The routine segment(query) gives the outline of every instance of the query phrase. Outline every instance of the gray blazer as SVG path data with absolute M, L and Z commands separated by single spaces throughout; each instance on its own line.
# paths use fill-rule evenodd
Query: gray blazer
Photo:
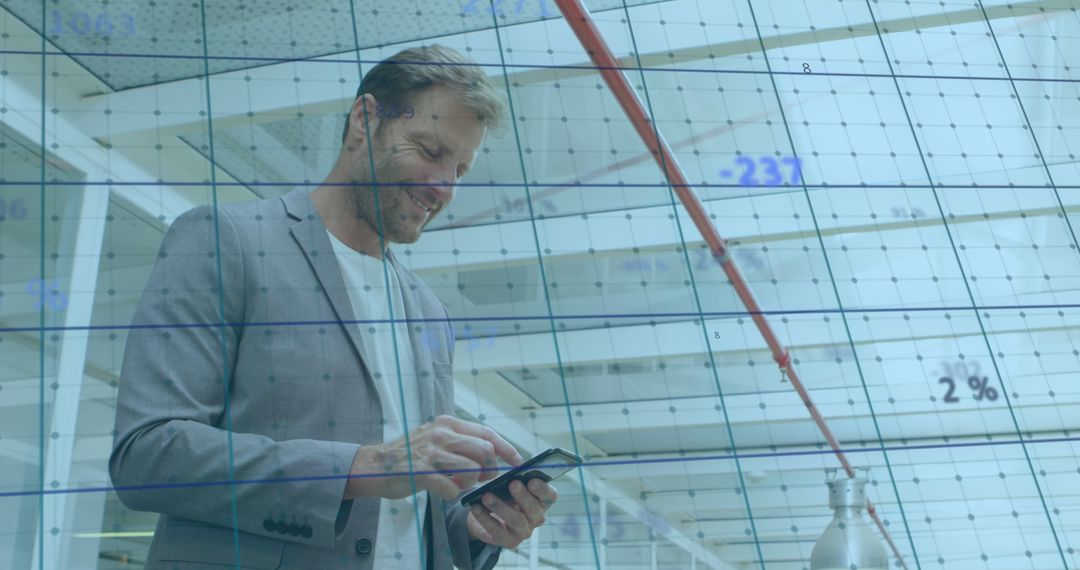
M 216 220 L 211 206 L 199 206 L 179 216 L 166 232 L 155 265 L 135 313 L 122 364 L 110 473 L 120 500 L 131 509 L 160 513 L 146 568 L 371 569 L 380 508 L 378 497 L 341 501 L 353 458 L 360 445 L 383 443 L 381 403 L 374 382 L 360 354 L 361 337 L 355 316 L 323 222 L 304 188 L 296 188 L 283 197 L 219 206 Z M 387 257 L 401 284 L 420 387 L 421 410 L 425 419 L 453 412 L 453 336 L 447 309 L 420 279 L 399 264 L 391 251 Z M 500 549 L 468 539 L 465 508 L 431 493 L 423 533 L 427 568 L 492 568 Z

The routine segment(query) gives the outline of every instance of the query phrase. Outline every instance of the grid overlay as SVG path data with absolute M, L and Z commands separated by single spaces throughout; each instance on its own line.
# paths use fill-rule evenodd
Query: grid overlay
M 0 498 L 24 512 L 28 499 L 36 505 L 9 533 L 13 562 L 49 568 L 87 527 L 65 522 L 87 494 L 116 505 L 106 455 L 74 464 L 76 452 L 108 430 L 59 410 L 92 402 L 116 402 L 116 382 L 102 394 L 64 372 L 82 373 L 97 346 L 115 371 L 144 283 L 123 268 L 140 265 L 148 276 L 157 244 L 148 250 L 108 223 L 141 219 L 122 196 L 152 188 L 164 220 L 166 193 L 213 208 L 318 185 L 336 154 L 341 115 L 316 102 L 304 85 L 348 101 L 359 77 L 401 47 L 363 38 L 373 20 L 380 38 L 414 26 L 463 51 L 505 91 L 512 121 L 507 132 L 486 143 L 456 202 L 417 244 L 393 246 L 449 308 L 457 352 L 457 414 L 494 428 L 527 453 L 560 444 L 586 458 L 585 466 L 557 485 L 562 496 L 535 540 L 504 554 L 502 565 L 808 568 L 812 546 L 829 519 L 824 470 L 837 458 L 778 369 L 732 286 L 552 2 L 387 7 L 336 3 L 267 21 L 227 16 L 252 28 L 227 38 L 223 6 L 193 4 L 199 52 L 123 52 L 102 39 L 139 29 L 150 8 L 6 1 L 10 26 L 53 31 L 25 50 L 25 37 L 5 36 L 4 62 L 17 77 L 36 61 L 41 106 L 19 109 L 5 86 L 5 108 L 37 114 L 37 182 L 6 160 L 3 336 L 33 335 L 36 382 L 21 383 L 13 366 L 5 392 L 28 401 L 33 427 L 12 421 L 0 443 L 33 445 L 35 476 L 7 482 Z M 1070 3 L 722 2 L 594 6 L 596 21 L 659 132 L 667 140 L 848 460 L 869 470 L 870 495 L 907 568 L 1077 568 L 1080 391 L 1072 336 L 1079 251 L 1073 220 L 1080 186 L 1080 17 Z M 200 99 L 194 121 L 152 86 L 138 95 L 158 107 L 125 110 L 105 101 L 105 114 L 54 93 L 54 58 L 73 56 L 106 83 L 142 84 L 117 62 L 201 66 L 177 72 Z M 222 364 L 230 361 L 229 328 L 314 342 L 327 326 L 391 335 L 395 348 L 410 330 L 387 321 L 299 318 L 288 322 L 226 319 L 159 328 L 201 330 L 217 339 Z M 65 180 L 70 125 L 108 141 L 106 167 L 83 180 Z M 249 481 L 233 468 L 233 433 L 226 397 L 228 477 L 216 483 L 240 525 L 243 486 L 299 484 L 331 473 Z M 215 215 L 199 226 L 211 237 L 216 314 L 230 315 L 221 222 Z M 103 225 L 100 268 L 78 289 L 76 227 Z M 330 395 L 346 381 L 282 362 L 277 383 Z M 294 90 L 298 109 L 256 119 L 262 90 Z M 262 32 L 293 40 L 259 45 L 254 58 L 223 50 Z M 98 505 L 112 525 L 97 530 L 141 529 L 143 518 Z M 205 158 L 202 171 L 176 175 L 163 160 L 185 153 Z M 340 33 L 361 57 L 321 56 Z M 129 152 L 148 179 L 111 173 Z M 334 35 L 309 46 L 311 26 L 334 19 Z M 100 552 L 132 548 L 122 536 L 98 537 Z M 409 364 L 395 356 L 401 412 Z M 170 290 L 170 300 L 206 298 L 205 291 Z M 73 35 L 105 50 L 62 48 Z M 345 434 L 364 420 L 328 417 Z M 78 370 L 64 359 L 82 338 Z M 32 257 L 17 237 L 35 233 Z

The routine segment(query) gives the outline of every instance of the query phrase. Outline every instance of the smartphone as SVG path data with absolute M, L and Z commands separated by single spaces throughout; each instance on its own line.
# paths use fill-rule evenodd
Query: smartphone
M 505 501 L 513 501 L 512 496 L 509 491 L 509 484 L 516 480 L 526 484 L 532 479 L 537 478 L 547 482 L 557 478 L 582 464 L 582 460 L 578 455 L 558 447 L 546 450 L 518 466 L 491 480 L 462 497 L 461 502 L 465 507 L 480 502 L 485 493 L 492 492 Z

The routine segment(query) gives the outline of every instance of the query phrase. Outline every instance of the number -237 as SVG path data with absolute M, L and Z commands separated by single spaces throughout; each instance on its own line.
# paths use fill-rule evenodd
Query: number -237
M 761 156 L 756 162 L 753 158 L 745 156 L 737 156 L 735 162 L 743 167 L 739 180 L 739 186 L 782 186 L 785 182 L 785 177 L 780 165 L 790 166 L 790 185 L 797 185 L 801 183 L 801 160 L 797 157 L 789 156 L 778 159 L 768 156 Z M 720 178 L 728 178 L 734 175 L 733 170 L 723 169 L 719 171 Z M 755 174 L 760 164 L 762 179 L 758 179 Z

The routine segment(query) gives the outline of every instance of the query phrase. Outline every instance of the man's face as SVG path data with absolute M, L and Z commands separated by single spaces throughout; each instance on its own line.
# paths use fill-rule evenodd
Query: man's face
M 471 166 L 487 129 L 473 111 L 461 104 L 455 94 L 444 87 L 436 86 L 415 94 L 411 103 L 414 111 L 412 118 L 378 119 L 387 122 L 379 136 L 373 139 L 374 173 L 366 143 L 349 152 L 352 162 L 349 200 L 358 218 L 377 233 L 381 230 L 384 240 L 396 243 L 413 243 L 419 238 L 424 227 L 453 200 L 456 182 Z M 369 110 L 369 129 L 373 136 L 375 131 L 374 112 Z

